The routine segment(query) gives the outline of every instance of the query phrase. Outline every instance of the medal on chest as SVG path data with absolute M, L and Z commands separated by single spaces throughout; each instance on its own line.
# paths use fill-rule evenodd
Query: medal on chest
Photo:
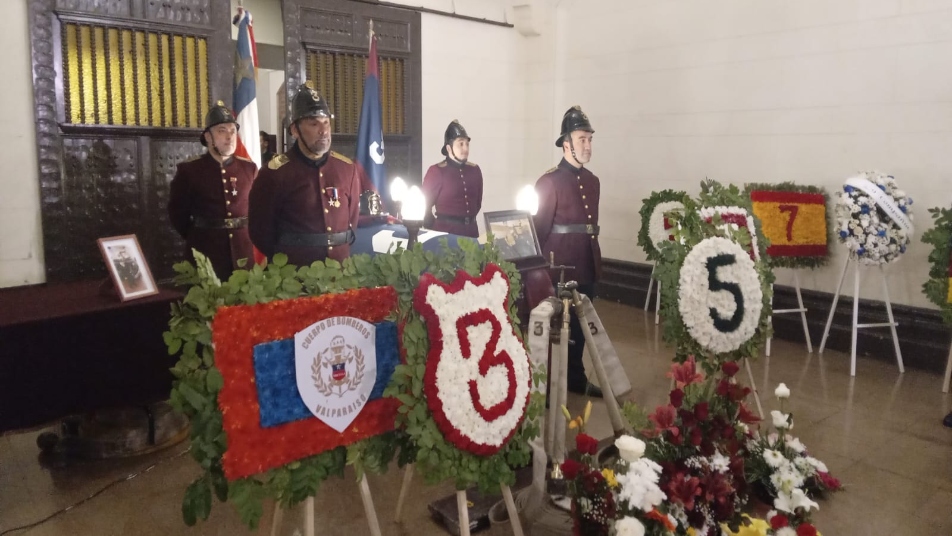
M 232 187 L 231 191 L 231 195 L 235 198 L 238 194 L 237 187 L 237 180 L 239 180 L 235 177 L 230 177 L 231 187 Z
M 326 197 L 327 196 L 329 205 L 335 208 L 340 208 L 340 201 L 337 187 L 328 187 L 324 189 Z

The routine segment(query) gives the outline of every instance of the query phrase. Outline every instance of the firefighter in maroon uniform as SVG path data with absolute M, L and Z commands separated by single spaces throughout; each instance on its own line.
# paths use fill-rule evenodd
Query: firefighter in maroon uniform
M 480 168 L 474 163 L 468 161 L 470 138 L 463 127 L 457 120 L 453 120 L 446 129 L 444 136 L 444 145 L 441 150 L 445 160 L 430 167 L 424 178 L 422 188 L 427 204 L 424 222 L 426 228 L 458 235 L 476 238 L 478 234 L 477 224 L 475 219 L 481 208 L 483 181 Z
M 600 188 L 599 179 L 585 167 L 591 158 L 593 129 L 588 117 L 576 106 L 569 109 L 563 116 L 560 135 L 555 144 L 563 149 L 563 157 L 559 164 L 545 173 L 537 182 L 535 187 L 539 197 L 539 207 L 534 221 L 540 245 L 547 260 L 552 254 L 557 265 L 568 265 L 576 267 L 565 272 L 566 281 L 573 280 L 577 282 L 579 292 L 594 300 L 601 269 L 601 255 L 598 239 L 598 216 Z M 570 335 L 575 344 L 569 346 L 568 391 L 600 397 L 602 391 L 587 380 L 582 359 L 585 341 L 577 315 L 571 316 Z M 550 274 L 554 284 L 558 282 L 559 274 L 553 270 Z
M 235 155 L 239 126 L 234 116 L 221 100 L 207 112 L 204 129 L 200 142 L 209 149 L 205 154 L 177 166 L 176 174 L 170 184 L 168 211 L 171 224 L 187 242 L 189 259 L 193 248 L 204 254 L 211 262 L 219 278 L 228 278 L 243 258 L 249 264 L 254 262 L 252 243 L 248 233 L 248 205 L 249 193 L 258 169 L 252 161 Z
M 291 264 L 304 265 L 329 258 L 340 261 L 349 256 L 360 212 L 360 181 L 356 167 L 351 160 L 331 150 L 331 114 L 326 101 L 309 82 L 300 87 L 292 102 L 290 131 L 296 142 L 286 153 L 275 156 L 262 170 L 251 191 L 249 211 L 249 228 L 252 241 L 261 252 L 270 258 L 276 253 L 286 253 Z

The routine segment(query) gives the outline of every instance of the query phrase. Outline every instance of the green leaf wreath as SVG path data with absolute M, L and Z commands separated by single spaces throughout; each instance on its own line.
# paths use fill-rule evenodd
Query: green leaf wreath
M 754 262 L 762 293 L 762 309 L 756 333 L 736 350 L 718 354 L 706 349 L 692 337 L 682 319 L 679 306 L 680 292 L 680 273 L 689 252 L 702 241 L 711 237 L 723 237 L 737 243 L 746 251 L 751 245 L 751 238 L 744 229 L 718 228 L 721 221 L 719 213 L 711 222 L 705 222 L 699 212 L 702 207 L 735 206 L 748 209 L 748 217 L 753 218 L 748 198 L 734 185 L 724 186 L 712 181 L 707 181 L 703 184 L 699 200 L 685 199 L 685 213 L 673 215 L 675 226 L 672 230 L 676 240 L 663 244 L 660 249 L 660 258 L 655 274 L 662 287 L 661 313 L 664 323 L 663 339 L 676 346 L 676 361 L 683 362 L 692 355 L 702 364 L 708 374 L 716 373 L 723 362 L 756 357 L 772 331 L 768 321 L 771 309 L 773 274 L 766 262 L 759 260 Z M 756 240 L 761 259 L 765 258 L 766 241 L 761 234 Z
M 949 277 L 950 255 L 952 255 L 952 209 L 942 208 L 930 208 L 929 212 L 934 222 L 934 227 L 922 234 L 921 241 L 934 247 L 928 257 L 930 266 L 929 273 L 929 278 L 923 285 L 923 292 L 931 302 L 941 308 L 943 318 L 946 323 L 952 324 L 952 304 L 949 300 Z
M 482 490 L 499 491 L 499 483 L 514 484 L 514 467 L 526 466 L 530 457 L 529 439 L 538 435 L 544 403 L 544 394 L 532 393 L 525 421 L 507 445 L 494 456 L 481 457 L 458 450 L 442 437 L 430 413 L 422 390 L 428 341 L 424 325 L 412 305 L 413 292 L 424 272 L 449 283 L 460 269 L 477 276 L 489 262 L 501 267 L 511 282 L 509 318 L 518 326 L 514 301 L 520 290 L 520 275 L 512 264 L 502 260 L 490 241 L 484 248 L 468 240 L 459 240 L 459 249 L 450 249 L 443 238 L 441 253 L 424 251 L 419 243 L 411 250 L 397 249 L 393 254 L 356 255 L 339 262 L 331 259 L 299 267 L 288 264 L 286 256 L 278 253 L 268 266 L 235 271 L 227 281 L 220 282 L 207 258 L 195 251 L 195 265 L 188 262 L 175 264 L 176 284 L 191 286 L 182 302 L 173 304 L 169 331 L 163 334 L 170 355 L 180 355 L 172 371 L 174 379 L 170 400 L 174 408 L 191 418 L 191 454 L 204 471 L 186 490 L 182 506 L 183 518 L 189 526 L 209 516 L 214 496 L 220 501 L 229 501 L 236 507 L 243 522 L 255 529 L 262 515 L 264 499 L 274 499 L 281 507 L 289 507 L 315 495 L 323 481 L 332 476 L 342 477 L 345 465 L 353 465 L 357 474 L 385 472 L 396 456 L 399 464 L 414 463 L 429 483 L 452 479 L 459 490 L 477 483 Z M 228 446 L 216 397 L 223 384 L 222 375 L 215 366 L 211 322 L 219 306 L 245 305 L 387 285 L 394 287 L 398 295 L 397 317 L 392 320 L 405 322 L 402 341 L 406 356 L 405 364 L 398 365 L 384 396 L 396 397 L 402 402 L 394 431 L 308 457 L 258 475 L 228 482 L 222 468 L 222 457 Z M 545 379 L 545 370 L 532 370 L 535 385 Z
M 661 203 L 668 202 L 682 202 L 687 195 L 685 191 L 676 191 L 668 189 L 656 192 L 652 192 L 650 196 L 643 200 L 641 208 L 639 212 L 641 217 L 641 227 L 638 234 L 638 245 L 643 248 L 649 261 L 658 261 L 660 258 L 660 253 L 650 237 L 649 231 L 650 227 L 650 220 L 656 206 Z
M 749 199 L 751 191 L 773 191 L 818 194 L 823 194 L 826 210 L 827 243 L 830 247 L 834 242 L 832 206 L 829 195 L 825 188 L 809 185 L 801 185 L 788 181 L 776 184 L 764 183 L 746 183 L 745 188 L 745 196 Z M 803 268 L 812 269 L 824 266 L 830 261 L 829 246 L 827 256 L 795 257 L 766 257 L 768 264 L 773 268 Z

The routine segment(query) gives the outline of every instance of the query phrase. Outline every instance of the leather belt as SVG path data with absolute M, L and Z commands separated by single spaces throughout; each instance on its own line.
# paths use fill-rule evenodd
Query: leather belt
M 587 234 L 597 236 L 599 233 L 600 228 L 598 225 L 590 224 L 574 224 L 566 225 L 554 224 L 550 233 L 557 234 L 574 234 L 572 233 Z
M 248 223 L 248 217 L 242 217 L 218 219 L 213 219 L 198 217 L 193 217 L 192 219 L 193 227 L 205 229 L 236 229 L 246 227 Z
M 281 232 L 278 239 L 278 245 L 286 246 L 305 247 L 329 247 L 354 244 L 355 236 L 353 229 L 348 231 L 336 233 L 311 233 L 289 232 Z
M 437 213 L 435 218 L 438 220 L 445 220 L 450 222 L 459 223 L 467 225 L 474 223 L 474 217 L 468 216 L 461 216 L 441 214 Z

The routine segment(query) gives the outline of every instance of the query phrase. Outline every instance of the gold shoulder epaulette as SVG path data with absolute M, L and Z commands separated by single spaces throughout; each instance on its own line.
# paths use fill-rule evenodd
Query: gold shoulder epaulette
M 478 165 L 473 162 L 467 160 L 466 163 L 467 166 L 475 167 Z
M 349 158 L 339 153 L 332 151 L 331 152 L 331 156 L 340 160 L 348 164 L 353 164 L 353 161 Z
M 235 155 L 235 157 L 236 159 L 251 163 L 255 163 L 250 158 L 242 157 L 244 156 Z
M 445 168 L 447 164 L 448 163 L 444 160 L 437 164 L 437 167 L 440 168 Z
M 289 162 L 289 157 L 285 154 L 282 153 L 274 156 L 268 163 L 268 168 L 272 170 L 276 170 Z
M 555 166 L 546 171 L 544 174 L 548 174 L 553 172 L 557 170 L 558 168 L 558 166 Z

